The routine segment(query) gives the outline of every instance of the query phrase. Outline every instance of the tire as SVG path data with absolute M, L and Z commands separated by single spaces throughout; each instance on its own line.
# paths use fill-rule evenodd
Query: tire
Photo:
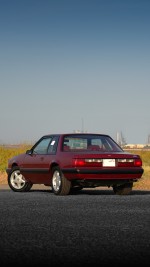
M 75 186 L 71 187 L 71 191 L 70 189 L 71 194 L 75 194 L 82 190 L 84 188 L 81 186 Z
M 24 177 L 21 173 L 19 168 L 17 167 L 13 167 L 11 171 L 8 176 L 8 184 L 11 189 L 16 192 L 26 192 L 30 191 L 31 187 L 32 187 L 32 183 L 27 182 Z
M 53 167 L 52 174 L 53 172 L 52 177 L 52 190 L 55 195 L 68 195 L 70 193 L 71 183 L 69 180 L 67 180 L 61 171 L 59 167 L 55 167 L 54 169 Z
M 113 186 L 113 190 L 116 195 L 129 195 L 131 193 L 133 185 L 133 183 L 128 183 L 126 184 L 125 184 L 118 186 L 117 185 Z

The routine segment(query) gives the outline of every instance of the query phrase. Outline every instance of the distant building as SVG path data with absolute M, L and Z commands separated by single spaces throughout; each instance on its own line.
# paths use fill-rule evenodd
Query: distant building
M 126 141 L 122 133 L 123 132 L 117 132 L 116 142 L 121 146 L 122 146 L 126 145 Z
M 123 146 L 123 148 L 128 149 L 143 149 L 145 146 L 145 144 L 127 144 Z

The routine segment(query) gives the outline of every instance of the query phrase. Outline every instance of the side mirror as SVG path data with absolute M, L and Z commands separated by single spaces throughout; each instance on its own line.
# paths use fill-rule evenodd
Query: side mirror
M 27 149 L 26 154 L 31 155 L 32 155 L 32 150 L 28 150 Z

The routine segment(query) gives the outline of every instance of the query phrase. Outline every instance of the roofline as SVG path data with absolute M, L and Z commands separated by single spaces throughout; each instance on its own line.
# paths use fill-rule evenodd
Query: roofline
M 70 132 L 66 133 L 60 133 L 54 134 L 56 133 L 50 133 L 42 136 L 44 137 L 51 136 L 51 135 L 55 136 L 59 136 L 74 135 L 98 135 L 109 136 L 110 138 L 110 135 L 109 134 L 97 133 L 91 133 L 93 132 L 87 133 L 78 132 L 80 133 L 73 133 Z

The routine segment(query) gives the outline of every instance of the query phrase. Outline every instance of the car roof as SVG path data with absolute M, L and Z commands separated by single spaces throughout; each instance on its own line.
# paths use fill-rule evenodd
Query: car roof
M 84 135 L 82 136 L 86 135 L 84 136 L 91 135 L 96 135 L 109 136 L 109 137 L 111 136 L 107 134 L 97 133 L 84 133 L 80 132 L 78 133 L 74 133 L 68 132 L 70 133 L 61 133 L 57 134 L 59 133 L 55 134 L 54 133 L 52 134 L 47 134 L 42 137 L 52 136 L 50 135 L 55 136 L 60 136 L 73 135 L 75 136 Z

